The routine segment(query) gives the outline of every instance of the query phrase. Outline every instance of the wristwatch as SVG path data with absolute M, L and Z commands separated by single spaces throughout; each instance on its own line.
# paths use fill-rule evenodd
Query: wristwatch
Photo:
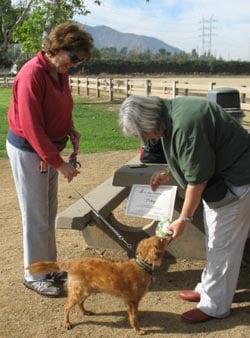
M 193 217 L 192 216 L 190 217 L 183 216 L 179 216 L 179 218 L 178 218 L 180 221 L 191 222 L 193 221 Z

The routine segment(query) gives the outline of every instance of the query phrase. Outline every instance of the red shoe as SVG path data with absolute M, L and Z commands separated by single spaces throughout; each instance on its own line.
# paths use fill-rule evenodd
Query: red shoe
M 214 318 L 206 314 L 197 308 L 196 308 L 182 314 L 182 319 L 191 323 L 198 323 L 207 321 Z
M 200 294 L 197 292 L 193 290 L 182 290 L 179 294 L 180 298 L 183 300 L 193 302 L 199 302 L 200 300 Z

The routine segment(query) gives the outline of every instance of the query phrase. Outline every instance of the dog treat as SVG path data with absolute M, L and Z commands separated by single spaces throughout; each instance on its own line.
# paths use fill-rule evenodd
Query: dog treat
M 164 238 L 171 237 L 173 234 L 172 230 L 169 230 L 168 227 L 170 223 L 171 223 L 169 219 L 166 219 L 159 222 L 156 228 L 155 235 L 158 237 Z

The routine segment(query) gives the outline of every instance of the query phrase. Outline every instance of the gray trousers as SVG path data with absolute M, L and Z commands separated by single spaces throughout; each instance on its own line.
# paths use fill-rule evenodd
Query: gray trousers
M 213 208 L 203 201 L 204 211 L 204 216 L 205 236 L 207 260 L 207 264 L 202 274 L 201 281 L 195 288 L 200 294 L 201 298 L 197 307 L 205 313 L 213 317 L 222 318 L 230 315 L 230 309 L 236 288 L 243 254 L 244 247 L 248 234 L 250 226 L 250 185 L 238 186 L 230 186 L 235 195 L 228 192 L 225 199 L 230 202 L 217 208 Z
M 57 212 L 57 201 L 58 179 L 58 172 L 49 166 L 48 173 L 40 173 L 39 168 L 40 160 L 36 153 L 21 150 L 13 146 L 7 141 L 6 145 L 7 151 L 11 166 L 20 207 L 23 227 L 24 272 L 24 278 L 28 281 L 32 281 L 41 279 L 45 277 L 44 275 L 34 276 L 25 268 L 33 262 L 47 260 L 56 260 L 55 224 L 55 220 Z

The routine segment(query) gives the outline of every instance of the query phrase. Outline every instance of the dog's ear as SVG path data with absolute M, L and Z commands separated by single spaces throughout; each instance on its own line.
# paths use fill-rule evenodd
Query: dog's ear
M 136 251 L 136 254 L 138 254 L 143 257 L 145 256 L 147 249 L 148 251 L 147 246 L 147 242 L 146 244 L 147 239 L 143 239 L 145 240 L 141 240 L 138 244 Z

